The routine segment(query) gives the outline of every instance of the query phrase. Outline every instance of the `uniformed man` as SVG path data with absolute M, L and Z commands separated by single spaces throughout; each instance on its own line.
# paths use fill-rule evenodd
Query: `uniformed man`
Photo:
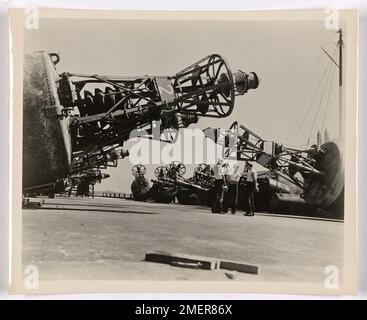
M 223 208 L 224 193 L 227 191 L 228 187 L 227 187 L 225 178 L 223 165 L 224 163 L 223 159 L 219 159 L 213 170 L 215 179 L 214 184 L 214 191 L 215 195 L 212 207 L 212 213 L 224 213 Z
M 254 197 L 254 193 L 259 191 L 258 186 L 257 179 L 257 175 L 256 171 L 253 170 L 253 166 L 250 162 L 246 162 L 244 174 L 246 175 L 245 193 L 246 209 L 246 216 L 254 216 L 255 210 Z
M 227 212 L 229 206 L 231 209 L 231 213 L 234 214 L 236 213 L 237 204 L 238 196 L 238 184 L 240 177 L 240 173 L 239 175 L 238 170 L 239 166 L 235 164 L 232 169 L 229 170 L 229 174 L 227 175 L 226 176 L 226 180 L 228 188 L 228 190 L 225 194 L 224 199 L 224 212 Z

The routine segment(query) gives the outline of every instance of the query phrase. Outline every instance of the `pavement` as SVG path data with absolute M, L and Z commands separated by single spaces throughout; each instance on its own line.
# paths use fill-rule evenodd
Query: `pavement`
M 209 208 L 197 206 L 185 206 L 178 204 L 166 204 L 135 202 L 131 200 L 106 198 L 74 198 L 57 197 L 53 199 L 46 199 L 44 205 L 39 209 L 23 209 L 23 268 L 27 265 L 37 265 L 41 280 L 224 280 L 311 282 L 323 282 L 325 278 L 324 268 L 329 265 L 337 265 L 342 275 L 343 245 L 343 222 L 257 213 L 253 218 L 239 214 L 212 214 Z M 145 254 L 151 251 L 163 251 L 240 261 L 259 266 L 259 274 L 255 275 L 221 270 L 214 271 L 190 269 L 144 261 Z

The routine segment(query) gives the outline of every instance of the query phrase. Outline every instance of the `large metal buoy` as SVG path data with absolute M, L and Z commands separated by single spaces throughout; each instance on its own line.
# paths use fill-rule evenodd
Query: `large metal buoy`
M 329 141 L 321 145 L 318 151 L 315 151 L 314 155 L 310 154 L 310 157 L 313 157 L 315 161 L 315 169 L 323 173 L 323 175 L 304 175 L 304 188 L 303 197 L 308 204 L 323 208 L 329 208 L 335 203 L 343 192 L 344 188 L 344 169 L 342 153 L 340 148 L 337 143 Z
M 135 178 L 132 183 L 131 185 L 131 189 L 133 197 L 133 200 L 138 201 L 145 201 L 149 198 L 150 192 L 150 185 L 149 181 L 145 178 L 146 168 L 144 165 L 139 164 L 134 166 L 133 165 L 132 171 L 131 169 L 132 174 Z
M 56 181 L 61 178 L 66 177 L 69 172 L 71 163 L 71 142 L 69 130 L 69 118 L 64 118 L 62 114 L 62 108 L 58 96 L 56 84 L 59 78 L 56 72 L 53 61 L 51 60 L 52 56 L 44 52 L 38 52 L 25 56 L 24 64 L 23 114 L 23 190 L 30 193 L 47 190 L 53 188 Z

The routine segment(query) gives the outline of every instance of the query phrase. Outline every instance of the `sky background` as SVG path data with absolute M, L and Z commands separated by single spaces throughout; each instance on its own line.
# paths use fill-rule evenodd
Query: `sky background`
M 252 71 L 257 73 L 261 81 L 259 87 L 242 96 L 236 97 L 234 111 L 229 117 L 221 119 L 203 118 L 193 127 L 202 128 L 213 127 L 227 128 L 236 120 L 255 132 L 263 138 L 294 146 L 304 147 L 310 137 L 309 145 L 316 142 L 316 131 L 327 128 L 332 138 L 338 135 L 338 89 L 337 68 L 321 50 L 322 46 L 337 59 L 335 48 L 338 36 L 335 32 L 325 29 L 323 21 L 146 21 L 52 19 L 41 19 L 38 30 L 25 31 L 25 54 L 37 51 L 60 52 L 62 61 L 56 66 L 59 73 L 66 71 L 70 72 L 113 75 L 172 75 L 209 54 L 216 53 L 224 56 L 233 72 L 240 69 L 248 73 Z M 133 179 L 129 158 L 121 159 L 117 168 L 110 168 L 106 171 L 112 176 L 96 186 L 96 190 L 111 190 L 119 192 L 130 192 L 130 185 Z M 156 165 L 147 165 L 147 177 L 151 180 Z M 324 75 L 329 76 L 330 86 L 324 82 L 319 83 Z M 186 177 L 190 176 L 195 165 L 188 165 Z M 132 143 L 126 142 L 126 148 L 130 148 Z M 320 105 L 322 95 L 324 100 Z

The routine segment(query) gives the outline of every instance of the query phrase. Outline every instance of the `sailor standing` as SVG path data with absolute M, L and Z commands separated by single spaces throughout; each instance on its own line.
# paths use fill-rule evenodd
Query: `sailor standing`
M 253 170 L 253 166 L 251 163 L 247 162 L 245 168 L 244 174 L 246 177 L 245 193 L 246 209 L 246 216 L 254 216 L 255 210 L 254 197 L 254 193 L 259 191 L 258 187 L 257 178 L 257 172 Z
M 229 206 L 231 209 L 231 213 L 233 214 L 237 213 L 236 212 L 238 197 L 238 184 L 240 176 L 238 172 L 239 165 L 235 164 L 232 169 L 229 170 L 229 174 L 225 176 L 227 177 L 226 178 L 228 189 L 229 190 L 225 193 L 224 200 L 224 212 L 227 212 Z
M 225 177 L 223 163 L 224 165 L 223 159 L 219 159 L 217 163 L 213 168 L 215 180 L 214 183 L 214 189 L 215 195 L 212 207 L 212 213 L 223 213 L 223 206 L 224 194 L 227 190 L 226 180 Z

